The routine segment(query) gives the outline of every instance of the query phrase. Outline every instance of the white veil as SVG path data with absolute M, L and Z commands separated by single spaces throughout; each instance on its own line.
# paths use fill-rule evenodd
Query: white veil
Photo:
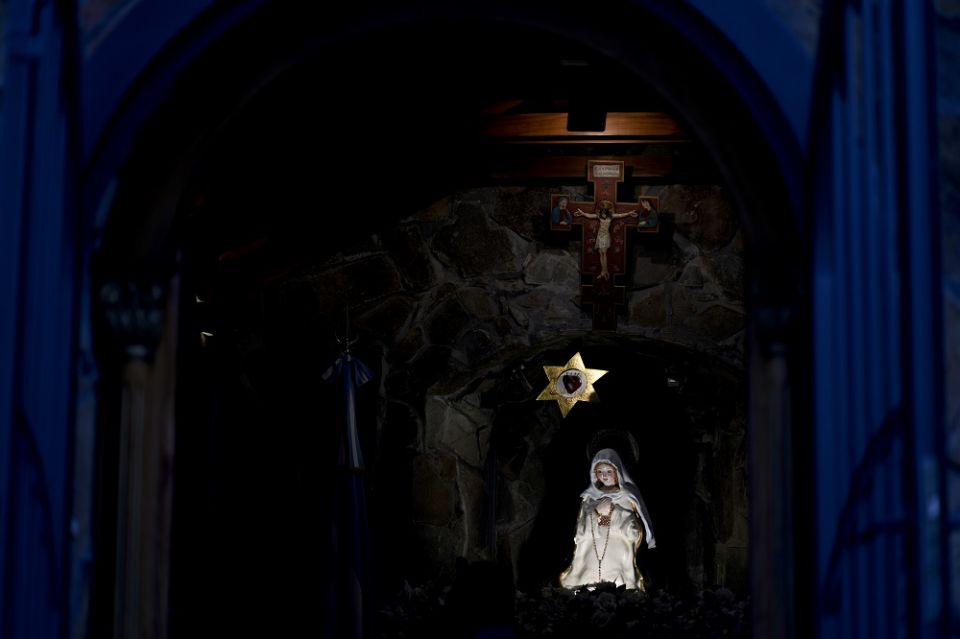
M 604 497 L 609 498 L 619 505 L 636 511 L 639 515 L 644 527 L 648 548 L 653 549 L 656 545 L 649 514 L 638 488 L 626 471 L 619 455 L 614 449 L 605 448 L 600 450 L 595 454 L 590 466 L 589 487 L 581 493 L 581 497 L 598 500 Z M 613 493 L 606 493 L 600 490 L 596 484 L 595 472 L 596 466 L 602 462 L 614 466 L 617 471 L 621 490 Z

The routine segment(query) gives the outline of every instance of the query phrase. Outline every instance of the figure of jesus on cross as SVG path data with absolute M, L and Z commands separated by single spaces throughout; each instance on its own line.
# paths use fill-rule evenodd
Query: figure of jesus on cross
M 577 216 L 600 220 L 596 238 L 595 248 L 600 255 L 601 269 L 598 279 L 610 279 L 607 261 L 607 252 L 611 245 L 610 226 L 612 220 L 628 217 L 639 217 L 636 209 L 623 213 L 616 213 L 614 203 L 608 200 L 600 200 L 597 204 L 597 214 L 585 213 L 579 206 L 573 215 Z M 646 210 L 650 211 L 650 204 L 644 200 L 641 205 L 646 205 Z

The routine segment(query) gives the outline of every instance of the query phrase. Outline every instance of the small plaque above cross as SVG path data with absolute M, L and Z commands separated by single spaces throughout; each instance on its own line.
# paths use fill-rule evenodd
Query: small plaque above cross
M 581 255 L 581 274 L 593 277 L 591 283 L 581 283 L 581 298 L 583 303 L 591 304 L 593 311 L 593 326 L 595 330 L 615 330 L 617 306 L 625 302 L 625 288 L 616 281 L 626 271 L 626 231 L 632 227 L 639 232 L 654 233 L 659 231 L 658 198 L 654 196 L 640 196 L 638 203 L 622 203 L 616 201 L 617 184 L 625 180 L 624 161 L 590 160 L 587 167 L 587 180 L 594 184 L 594 201 L 578 201 L 566 194 L 551 194 L 550 229 L 556 231 L 569 231 L 575 226 L 582 226 L 583 244 Z

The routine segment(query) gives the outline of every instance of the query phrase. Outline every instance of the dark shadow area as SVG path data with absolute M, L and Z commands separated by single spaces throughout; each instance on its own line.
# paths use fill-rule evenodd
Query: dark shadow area
M 263 327 L 259 304 L 221 306 L 211 313 L 194 299 L 183 299 L 179 363 L 170 619 L 171 636 L 277 634 L 292 636 L 307 632 L 321 633 L 330 614 L 331 593 L 342 591 L 345 585 L 333 582 L 332 524 L 343 516 L 347 507 L 335 500 L 345 476 L 338 466 L 342 435 L 343 409 L 340 390 L 321 378 L 336 354 L 336 341 L 320 345 L 309 338 Z M 376 386 L 358 389 L 358 418 L 367 424 L 376 419 Z M 376 364 L 376 354 L 361 351 L 359 355 Z

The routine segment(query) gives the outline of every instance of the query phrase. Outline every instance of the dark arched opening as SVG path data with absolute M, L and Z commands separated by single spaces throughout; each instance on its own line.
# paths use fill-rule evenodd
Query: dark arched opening
M 97 265 L 104 280 L 126 270 L 183 272 L 185 325 L 195 333 L 212 325 L 221 339 L 235 321 L 268 300 L 256 296 L 257 289 L 315 265 L 401 217 L 423 209 L 446 193 L 482 182 L 481 147 L 465 143 L 480 95 L 493 86 L 508 92 L 523 86 L 531 99 L 550 99 L 558 81 L 547 74 L 549 56 L 537 56 L 560 46 L 596 63 L 605 80 L 621 80 L 633 73 L 644 90 L 611 89 L 614 98 L 647 100 L 674 111 L 718 164 L 721 176 L 743 216 L 748 266 L 749 304 L 761 344 L 801 341 L 780 322 L 781 310 L 795 307 L 804 273 L 802 247 L 788 196 L 768 144 L 731 86 L 665 27 L 641 41 L 630 39 L 629 26 L 655 19 L 636 8 L 624 8 L 621 21 L 586 25 L 577 17 L 506 12 L 501 21 L 473 22 L 470 10 L 455 11 L 431 21 L 383 16 L 359 21 L 334 18 L 320 37 L 301 26 L 321 16 L 287 15 L 288 9 L 271 9 L 212 48 L 181 79 L 168 104 L 159 105 L 119 174 L 120 186 Z M 335 421 L 321 411 L 323 392 L 293 409 L 283 397 L 310 395 L 320 367 L 332 354 L 331 346 L 313 342 L 334 329 L 339 319 L 338 303 L 308 319 L 322 320 L 307 332 L 304 325 L 284 327 L 316 364 L 290 358 L 281 364 L 304 384 L 279 390 L 272 400 L 289 408 L 272 418 L 286 423 L 317 420 L 318 432 L 334 428 Z M 458 54 L 441 59 L 432 53 L 440 42 L 455 52 L 493 40 L 517 46 L 487 49 L 478 67 L 463 72 Z M 257 413 L 233 407 L 218 419 L 245 425 L 249 433 L 240 454 L 258 450 Z M 224 298 L 211 325 L 186 307 L 199 289 Z M 302 469 L 314 458 L 305 449 L 316 445 L 330 459 L 336 445 L 320 435 L 303 443 Z M 282 575 L 294 584 L 300 569 L 267 567 L 252 580 Z M 265 48 L 274 57 L 251 74 L 243 64 Z M 253 529 L 268 535 L 267 549 L 282 542 L 272 523 L 265 520 Z M 237 501 L 217 524 L 228 528 L 248 505 Z M 271 496 L 290 487 L 259 483 L 263 503 L 277 505 Z M 198 435 L 182 432 L 186 419 L 178 424 L 178 439 L 184 447 Z M 420 44 L 411 56 L 395 55 L 410 39 Z M 507 73 L 510 57 L 506 51 L 530 66 Z M 357 93 L 352 87 L 358 72 L 373 72 Z M 308 501 L 308 494 L 288 494 L 290 509 Z M 233 460 L 229 476 L 244 476 L 244 465 Z M 462 79 L 446 87 L 436 81 L 463 73 Z M 185 477 L 204 465 L 195 455 Z M 224 559 L 249 548 L 238 541 Z M 180 350 L 186 362 L 195 354 L 196 345 Z M 521 26 L 542 25 L 534 38 Z M 268 47 L 252 47 L 250 42 L 267 37 Z M 191 397 L 183 375 L 181 400 Z M 276 610 L 264 610 L 262 620 L 266 625 Z M 275 469 L 288 463 L 279 452 Z M 546 75 L 525 83 L 540 68 Z M 588 74 L 583 91 L 594 90 Z M 229 388 L 220 397 L 229 404 Z

